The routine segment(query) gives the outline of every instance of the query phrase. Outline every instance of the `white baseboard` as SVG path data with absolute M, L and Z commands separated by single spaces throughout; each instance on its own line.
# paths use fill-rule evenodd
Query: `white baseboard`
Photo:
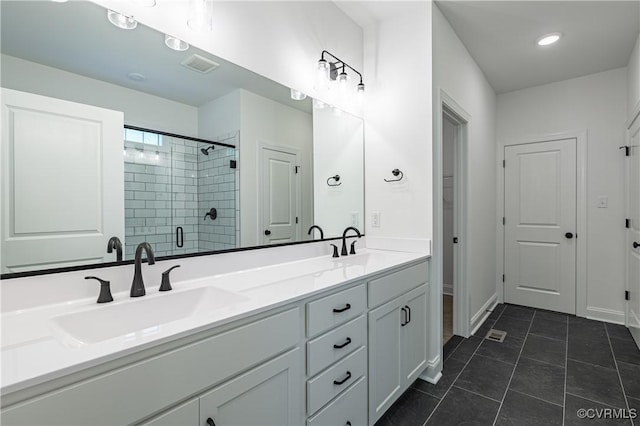
M 497 296 L 495 293 L 481 308 L 471 319 L 471 334 L 475 335 L 476 332 L 482 325 L 491 314 L 493 310 L 497 304 Z
M 434 359 L 430 360 L 426 369 L 422 373 L 419 378 L 433 384 L 437 384 L 442 376 L 442 362 L 439 354 Z
M 443 284 L 443 294 L 453 296 L 453 285 L 451 284 Z
M 640 349 L 640 329 L 634 328 L 629 328 L 630 331 L 635 341 L 635 342 L 639 349 Z
M 598 320 L 618 324 L 625 325 L 625 312 L 621 311 L 612 310 L 588 306 L 586 310 L 586 317 L 590 319 Z

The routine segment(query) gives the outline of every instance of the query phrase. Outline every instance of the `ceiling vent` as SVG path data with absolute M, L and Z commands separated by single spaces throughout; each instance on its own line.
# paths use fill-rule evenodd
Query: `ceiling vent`
M 208 73 L 214 70 L 220 66 L 219 64 L 215 62 L 196 54 L 194 54 L 181 62 L 183 66 L 191 70 L 199 73 L 204 74 Z

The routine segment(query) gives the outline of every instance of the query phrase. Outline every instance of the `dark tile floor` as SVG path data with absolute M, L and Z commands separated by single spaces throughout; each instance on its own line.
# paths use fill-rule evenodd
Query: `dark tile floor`
M 445 346 L 443 375 L 436 386 L 418 379 L 376 424 L 376 426 L 451 425 L 633 425 L 640 426 L 640 353 L 629 332 L 625 327 L 552 312 L 512 305 L 498 305 L 477 333 L 468 340 L 455 335 Z M 503 344 L 482 339 L 490 328 L 508 331 L 507 336 Z M 589 414 L 600 414 L 609 417 L 597 419 L 578 418 L 579 409 L 592 409 Z M 634 408 L 639 416 L 634 420 L 629 418 Z

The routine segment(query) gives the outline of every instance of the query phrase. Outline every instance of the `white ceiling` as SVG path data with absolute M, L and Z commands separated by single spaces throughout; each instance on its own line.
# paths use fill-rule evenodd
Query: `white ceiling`
M 481 69 L 496 92 L 501 93 L 564 80 L 626 66 L 640 30 L 640 1 L 457 1 L 449 0 L 436 3 Z M 563 32 L 563 37 L 557 44 L 541 48 L 535 44 L 536 39 L 545 33 Z
M 199 106 L 239 88 L 243 88 L 257 94 L 307 112 L 311 111 L 311 100 L 295 101 L 290 98 L 289 88 L 192 46 L 186 52 L 175 52 L 164 45 L 164 35 L 150 28 L 139 24 L 135 30 L 123 30 L 111 25 L 107 19 L 106 9 L 91 2 L 71 1 L 63 4 L 50 1 L 13 1 L 1 0 L 0 4 L 1 10 L 1 41 L 2 53 L 158 96 L 194 106 Z M 194 53 L 217 62 L 221 66 L 208 74 L 201 74 L 185 68 L 179 64 Z M 147 79 L 141 82 L 129 79 L 126 75 L 133 72 L 143 74 Z

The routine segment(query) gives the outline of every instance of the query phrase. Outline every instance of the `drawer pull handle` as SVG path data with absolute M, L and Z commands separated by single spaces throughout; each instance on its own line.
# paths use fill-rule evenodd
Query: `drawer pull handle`
M 207 417 L 206 424 L 209 426 L 216 426 L 215 422 L 214 421 L 210 416 L 208 419 Z
M 407 319 L 406 324 L 410 323 L 411 321 L 411 308 L 407 305 L 405 305 L 406 310 L 407 314 Z
M 348 370 L 344 379 L 339 381 L 335 380 L 333 381 L 334 385 L 341 385 L 348 381 L 351 377 L 351 374 Z
M 347 337 L 345 342 L 344 343 L 340 345 L 336 344 L 333 345 L 334 349 L 340 349 L 345 347 L 351 343 L 353 341 L 348 337 Z
M 334 308 L 333 311 L 335 313 L 340 313 L 349 310 L 351 307 L 352 306 L 348 303 L 347 303 L 344 308 L 338 309 Z
M 403 318 L 401 321 L 401 326 L 403 327 L 408 323 L 407 318 L 407 312 L 404 306 L 403 308 L 402 306 L 401 310 L 403 314 Z

